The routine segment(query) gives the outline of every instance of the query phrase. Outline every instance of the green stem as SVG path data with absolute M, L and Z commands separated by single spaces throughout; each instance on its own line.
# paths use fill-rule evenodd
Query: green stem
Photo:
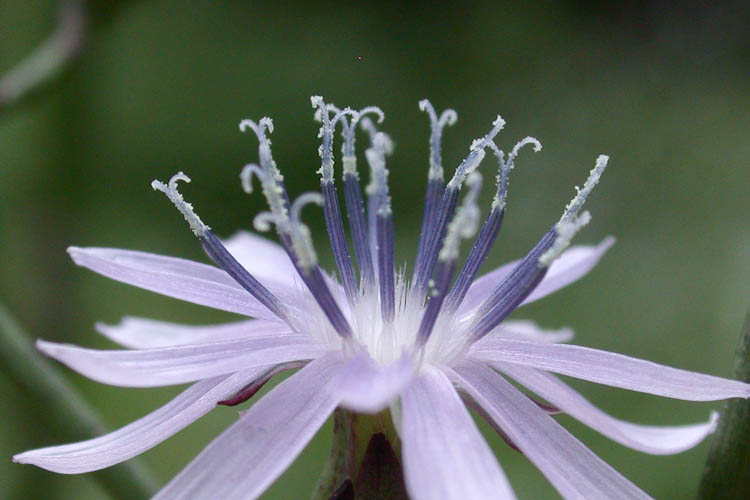
M 697 497 L 702 500 L 742 500 L 750 498 L 750 399 L 732 399 L 725 405 L 717 431 L 714 436 Z M 750 308 L 744 322 L 737 349 L 737 358 L 735 372 L 736 378 L 745 382 L 750 382 Z
M 334 429 L 331 453 L 311 500 L 347 499 L 366 500 L 373 498 L 381 500 L 401 500 L 407 498 L 399 456 L 400 452 L 400 442 L 392 423 L 389 410 L 375 415 L 358 414 L 338 408 L 334 413 Z
M 63 0 L 61 3 L 57 29 L 29 55 L 4 75 L 0 77 L 0 111 L 7 108 L 39 89 L 59 76 L 70 64 L 80 52 L 83 43 L 86 26 L 85 10 L 82 0 Z
M 14 382 L 23 393 L 36 400 L 43 401 L 45 411 L 35 414 L 39 419 L 43 419 L 46 426 L 56 438 L 65 441 L 76 441 L 93 437 L 105 433 L 106 429 L 100 418 L 79 393 L 59 372 L 55 366 L 36 351 L 29 337 L 4 305 L 0 304 L 0 365 L 10 380 Z M 90 476 L 115 498 L 149 498 L 156 489 L 156 483 L 141 463 L 134 459 L 122 464 L 94 472 Z

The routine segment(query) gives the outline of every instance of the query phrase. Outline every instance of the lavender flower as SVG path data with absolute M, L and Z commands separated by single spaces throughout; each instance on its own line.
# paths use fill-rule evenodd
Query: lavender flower
M 573 236 L 590 218 L 581 208 L 606 167 L 608 158 L 600 155 L 586 181 L 558 220 L 523 258 L 475 279 L 497 236 L 504 217 L 508 178 L 520 149 L 528 145 L 541 150 L 537 139 L 524 138 L 506 155 L 493 141 L 505 123 L 499 116 L 486 136 L 475 141 L 449 181 L 444 182 L 440 143 L 443 129 L 457 120 L 451 109 L 438 116 L 429 101 L 419 102 L 431 122 L 431 153 L 423 221 L 412 278 L 394 270 L 394 239 L 386 160 L 394 146 L 369 117 L 384 118 L 379 108 L 339 109 L 313 96 L 321 137 L 320 193 L 306 193 L 291 201 L 272 156 L 268 134 L 274 130 L 270 119 L 241 122 L 240 129 L 254 132 L 259 142 L 259 164 L 245 166 L 240 179 L 249 194 L 256 176 L 271 209 L 255 217 L 257 230 L 276 229 L 282 246 L 244 231 L 223 242 L 206 226 L 177 190 L 177 181 L 190 179 L 180 172 L 166 184 L 156 181 L 151 186 L 165 194 L 181 212 L 216 266 L 134 251 L 100 248 L 69 248 L 73 261 L 111 278 L 177 298 L 254 318 L 217 326 L 187 326 L 129 317 L 116 326 L 98 325 L 99 330 L 127 350 L 97 350 L 39 340 L 38 349 L 91 379 L 116 386 L 148 387 L 197 382 L 165 406 L 115 432 L 83 442 L 28 451 L 13 458 L 61 473 L 82 473 L 114 465 L 153 447 L 220 404 L 237 404 L 250 398 L 268 379 L 285 370 L 302 368 L 258 401 L 158 493 L 155 498 L 240 499 L 256 498 L 285 470 L 337 407 L 372 414 L 389 409 L 401 439 L 406 487 L 412 499 L 516 498 L 501 468 L 473 421 L 463 401 L 475 407 L 506 439 L 536 465 L 565 499 L 625 499 L 650 497 L 600 459 L 549 415 L 560 410 L 621 444 L 651 454 L 674 454 L 696 445 L 716 427 L 715 413 L 704 423 L 671 427 L 642 426 L 618 420 L 598 409 L 553 374 L 561 374 L 616 387 L 696 402 L 750 396 L 750 384 L 676 369 L 612 353 L 565 344 L 573 336 L 569 330 L 545 331 L 527 321 L 505 319 L 518 307 L 544 297 L 585 275 L 614 242 L 610 237 L 595 246 L 568 247 Z M 340 282 L 322 271 L 301 211 L 309 204 L 321 204 Z M 482 179 L 477 169 L 489 150 L 498 159 L 497 184 L 491 210 L 481 226 L 477 201 Z M 336 125 L 342 127 L 343 192 L 354 257 L 349 252 L 334 179 L 333 138 Z M 362 195 L 355 151 L 356 124 L 368 133 L 371 145 L 365 152 L 371 181 Z M 480 229 L 465 265 L 458 267 L 459 244 Z M 508 380 L 516 380 L 549 403 L 544 405 L 519 392 Z M 459 192 L 465 183 L 468 191 L 459 205 Z

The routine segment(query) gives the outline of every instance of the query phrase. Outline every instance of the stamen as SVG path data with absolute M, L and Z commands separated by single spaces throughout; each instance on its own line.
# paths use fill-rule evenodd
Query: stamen
M 377 253 L 380 298 L 382 319 L 386 323 L 392 322 L 395 316 L 395 301 L 394 236 L 392 211 L 387 180 L 389 172 L 386 167 L 385 156 L 392 146 L 387 135 L 377 131 L 369 119 L 363 119 L 363 126 L 371 135 L 372 146 L 366 150 L 365 154 L 371 170 L 371 181 L 366 189 L 368 196 L 368 213 L 375 230 L 375 246 Z
M 563 220 L 556 224 L 555 229 L 557 235 L 551 247 L 539 258 L 538 262 L 541 267 L 548 267 L 570 244 L 572 239 L 579 230 L 590 222 L 591 217 L 589 211 L 585 211 L 578 216 L 573 216 L 572 218 Z
M 348 219 L 355 253 L 359 267 L 362 281 L 365 286 L 374 283 L 374 271 L 371 252 L 368 238 L 363 199 L 356 164 L 355 145 L 355 128 L 358 120 L 351 119 L 351 123 L 345 116 L 341 118 L 342 126 L 342 135 L 343 139 L 342 150 L 344 193 Z M 360 119 L 367 114 L 377 114 L 378 124 L 384 120 L 384 113 L 377 107 L 372 106 L 364 108 L 358 112 Z
M 491 210 L 486 219 L 467 259 L 446 299 L 445 307 L 446 311 L 454 312 L 462 302 L 470 286 L 492 247 L 499 233 L 505 215 L 505 203 L 510 172 L 514 167 L 514 162 L 520 149 L 527 144 L 533 144 L 535 152 L 541 150 L 541 145 L 535 138 L 527 137 L 516 144 L 506 159 L 504 153 L 491 142 L 490 146 L 498 161 L 497 188 L 493 201 Z
M 435 220 L 435 208 L 439 201 L 445 185 L 443 175 L 441 148 L 442 133 L 445 126 L 454 124 L 458 118 L 455 110 L 449 109 L 442 112 L 439 119 L 433 107 L 429 100 L 425 99 L 419 102 L 420 110 L 428 112 L 431 126 L 430 147 L 430 165 L 428 173 L 428 180 L 426 188 L 422 223 L 415 262 L 415 269 L 420 267 L 424 252 L 424 247 L 429 236 Z
M 273 133 L 273 122 L 271 118 L 263 117 L 257 123 L 249 119 L 242 120 L 239 125 L 240 131 L 245 132 L 249 127 L 256 135 L 259 142 L 259 159 L 260 165 L 267 173 L 273 177 L 275 181 L 281 183 L 283 178 L 272 156 L 271 149 L 271 142 L 267 137 L 265 133 L 266 129 L 269 133 Z
M 292 203 L 291 210 L 291 225 L 290 229 L 295 256 L 297 257 L 299 266 L 304 272 L 308 272 L 317 265 L 317 255 L 314 249 L 310 232 L 308 227 L 301 222 L 301 211 L 307 205 L 312 203 L 322 207 L 324 198 L 318 193 L 309 192 L 301 195 Z
M 443 173 L 441 151 L 441 142 L 443 130 L 446 125 L 453 125 L 457 120 L 457 113 L 452 109 L 447 109 L 442 112 L 439 119 L 432 104 L 427 99 L 423 99 L 419 103 L 420 110 L 427 112 L 429 116 L 431 126 L 430 149 L 430 168 L 428 174 L 428 180 L 438 179 L 443 181 Z
M 323 204 L 323 198 L 320 193 L 309 192 L 301 195 L 291 204 L 288 225 L 288 232 L 282 233 L 282 241 L 289 243 L 288 253 L 293 257 L 293 262 L 299 273 L 312 295 L 328 318 L 335 330 L 344 338 L 352 338 L 352 331 L 350 325 L 333 297 L 322 273 L 317 264 L 317 255 L 313 246 L 310 230 L 301 220 L 302 209 L 308 204 L 313 203 L 319 206 Z M 263 212 L 256 217 L 254 223 L 257 230 L 270 230 L 270 224 L 276 224 L 279 231 L 278 215 L 270 212 Z
M 357 175 L 355 149 L 355 129 L 358 121 L 368 114 L 372 114 L 377 116 L 377 123 L 383 123 L 385 116 L 383 112 L 378 106 L 368 106 L 358 111 L 356 120 L 353 116 L 352 121 L 348 121 L 345 116 L 341 117 L 343 142 L 342 147 L 343 169 L 344 174 L 351 173 Z
M 319 135 L 322 139 L 322 143 L 319 148 L 319 152 L 322 162 L 318 172 L 321 176 L 321 190 L 324 202 L 323 206 L 325 222 L 334 257 L 345 292 L 350 303 L 354 303 L 357 296 L 357 286 L 353 267 L 344 232 L 336 189 L 334 184 L 333 133 L 336 123 L 347 115 L 351 115 L 353 121 L 358 120 L 358 113 L 348 108 L 336 112 L 333 119 L 329 119 L 328 110 L 321 96 L 312 96 L 311 100 L 312 106 L 319 108 L 315 115 L 322 123 Z
M 370 181 L 365 189 L 367 196 L 367 207 L 368 237 L 373 263 L 377 262 L 377 225 L 376 221 L 377 213 L 381 205 L 381 194 L 387 188 L 386 184 L 388 172 L 385 165 L 385 156 L 392 154 L 393 144 L 388 135 L 379 131 L 367 116 L 359 122 L 362 129 L 369 133 L 371 146 L 365 153 L 370 169 Z
M 252 175 L 256 174 L 260 180 L 271 211 L 260 214 L 255 221 L 256 228 L 260 230 L 269 230 L 272 223 L 276 226 L 277 232 L 299 275 L 339 335 L 345 338 L 351 338 L 352 334 L 350 326 L 328 288 L 323 275 L 317 264 L 317 258 L 312 243 L 309 230 L 300 220 L 300 213 L 303 206 L 309 202 L 322 203 L 321 194 L 301 195 L 295 203 L 291 205 L 281 176 L 271 155 L 270 143 L 265 134 L 265 130 L 272 131 L 274 126 L 269 118 L 263 118 L 257 124 L 251 120 L 243 120 L 240 125 L 241 131 L 250 128 L 257 134 L 259 145 L 260 169 L 252 165 L 246 166 L 241 174 L 243 187 L 252 191 Z
M 534 152 L 538 152 L 542 150 L 542 145 L 536 138 L 530 137 L 526 137 L 515 145 L 508 155 L 507 160 L 503 160 L 503 153 L 495 147 L 493 151 L 498 158 L 500 165 L 497 180 L 497 191 L 492 204 L 492 209 L 499 208 L 504 209 L 505 205 L 510 172 L 514 167 L 515 160 L 521 148 L 529 144 L 533 145 Z
M 570 243 L 572 237 L 591 220 L 588 212 L 577 215 L 586 198 L 598 181 L 607 163 L 608 157 L 601 155 L 597 160 L 595 167 L 590 172 L 583 189 L 577 189 L 577 194 L 567 206 L 561 220 L 551 228 L 506 278 L 493 291 L 478 309 L 476 319 L 470 329 L 473 337 L 477 339 L 487 334 L 501 322 L 538 286 L 552 263 Z
M 258 281 L 233 257 L 215 234 L 200 219 L 195 213 L 191 204 L 187 203 L 177 189 L 177 180 L 191 181 L 184 173 L 180 172 L 171 178 L 168 185 L 156 180 L 152 182 L 152 188 L 163 192 L 175 205 L 183 215 L 198 238 L 206 252 L 213 261 L 230 275 L 233 279 L 280 319 L 288 322 L 288 317 L 283 305 L 269 290 Z
M 264 211 L 257 214 L 253 220 L 253 225 L 257 231 L 262 232 L 266 232 L 270 230 L 273 225 L 278 226 L 280 222 L 279 221 L 276 215 L 269 211 Z
M 480 212 L 477 202 L 481 188 L 482 182 L 482 175 L 478 172 L 473 172 L 467 179 L 466 184 L 469 189 L 469 193 L 464 198 L 462 205 L 457 211 L 453 219 L 448 227 L 438 259 L 440 261 L 455 261 L 458 257 L 460 240 L 470 238 L 476 234 L 478 227 Z
M 252 194 L 253 190 L 252 182 L 254 174 L 260 182 L 263 194 L 275 218 L 272 222 L 280 228 L 279 232 L 288 232 L 288 203 L 285 188 L 264 170 L 256 164 L 248 164 L 242 170 L 240 176 L 243 189 L 247 194 Z
M 385 205 L 378 210 L 376 219 L 377 229 L 378 251 L 379 287 L 381 302 L 381 312 L 384 323 L 391 323 L 395 316 L 395 287 L 394 278 L 395 274 L 394 261 L 394 233 L 392 212 L 389 200 Z
M 586 199 L 598 182 L 608 163 L 609 157 L 605 155 L 600 155 L 597 159 L 594 168 L 590 171 L 589 176 L 585 182 L 582 189 L 577 186 L 576 187 L 577 194 L 566 207 L 561 220 L 569 218 L 578 214 Z
M 315 119 L 321 121 L 321 126 L 318 137 L 322 139 L 322 143 L 318 151 L 322 161 L 318 174 L 321 175 L 321 182 L 333 182 L 334 178 L 333 166 L 334 162 L 333 157 L 333 133 L 336 123 L 346 115 L 351 115 L 354 121 L 358 120 L 359 116 L 357 112 L 347 107 L 336 112 L 333 119 L 329 119 L 327 107 L 321 96 L 311 96 L 311 103 L 313 108 L 317 108 L 315 115 Z
M 263 116 L 257 123 L 249 119 L 242 120 L 238 126 L 243 133 L 249 128 L 255 133 L 259 143 L 258 151 L 259 155 L 260 169 L 247 165 L 240 174 L 242 180 L 243 188 L 248 193 L 252 192 L 252 174 L 256 173 L 261 183 L 263 192 L 270 209 L 278 218 L 277 226 L 279 235 L 285 247 L 289 247 L 289 243 L 285 238 L 283 229 L 288 218 L 288 210 L 290 202 L 288 194 L 284 185 L 283 178 L 272 156 L 270 140 L 266 137 L 266 129 L 270 134 L 274 130 L 272 119 Z
M 448 184 L 449 188 L 459 189 L 468 175 L 477 168 L 484 156 L 484 148 L 489 147 L 495 137 L 503 128 L 506 122 L 499 114 L 494 122 L 493 120 L 493 128 L 484 137 L 474 140 L 470 147 L 471 154 L 460 164 L 451 180 Z
M 475 170 L 481 162 L 485 155 L 484 148 L 489 147 L 494 138 L 505 125 L 505 121 L 498 115 L 490 132 L 483 137 L 472 142 L 470 149 L 470 153 L 457 168 L 451 180 L 446 186 L 442 198 L 437 204 L 435 220 L 427 236 L 427 241 L 424 247 L 422 256 L 416 260 L 420 264 L 415 267 L 414 278 L 415 285 L 413 289 L 419 299 L 423 299 L 426 291 L 426 285 L 430 278 L 437 259 L 441 241 L 445 235 L 447 225 L 452 216 L 455 209 L 459 191 L 467 176 Z
M 417 342 L 421 346 L 427 342 L 441 309 L 442 304 L 456 268 L 456 264 L 458 257 L 460 240 L 472 237 L 476 232 L 479 219 L 479 208 L 477 202 L 481 188 L 482 178 L 478 172 L 474 172 L 467 178 L 467 184 L 470 190 L 464 198 L 461 206 L 457 211 L 448 228 L 438 260 L 436 274 L 435 285 L 425 312 L 418 329 Z
M 177 188 L 177 181 L 191 182 L 190 178 L 182 172 L 178 172 L 177 174 L 173 175 L 167 184 L 157 180 L 152 181 L 151 186 L 154 190 L 162 191 L 180 212 L 188 223 L 194 234 L 200 238 L 211 228 L 205 225 L 194 211 L 193 207 L 190 203 L 186 202 Z

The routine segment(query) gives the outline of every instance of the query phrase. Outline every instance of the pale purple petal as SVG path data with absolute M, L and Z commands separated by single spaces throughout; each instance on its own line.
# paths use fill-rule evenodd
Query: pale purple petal
M 190 302 L 244 315 L 272 319 L 276 317 L 222 270 L 212 266 L 182 259 L 135 251 L 103 248 L 83 248 L 71 247 L 67 250 L 77 265 L 83 266 L 110 278 L 158 293 Z
M 596 246 L 574 246 L 564 252 L 553 262 L 544 278 L 536 288 L 520 305 L 524 305 L 544 297 L 578 280 L 590 271 L 599 261 L 604 254 L 615 242 L 615 238 L 610 236 L 606 238 Z
M 281 245 L 253 233 L 245 231 L 239 231 L 223 243 L 227 249 L 245 269 L 291 307 L 300 311 L 298 303 L 302 301 L 314 303 L 314 299 L 300 277 L 289 256 Z M 345 296 L 343 288 L 336 279 L 324 271 L 323 275 L 327 285 L 342 311 L 347 314 L 350 306 Z
M 401 427 L 405 480 L 410 497 L 415 500 L 514 499 L 515 495 L 494 455 L 478 430 L 472 418 L 447 377 L 439 370 L 426 366 L 418 378 L 403 391 L 402 398 L 402 418 Z
M 553 343 L 563 343 L 571 341 L 574 335 L 573 330 L 567 327 L 558 329 L 546 329 L 540 328 L 535 322 L 528 320 L 505 320 L 496 328 L 488 334 L 488 337 L 502 338 Z
M 338 403 L 325 386 L 342 363 L 338 354 L 330 354 L 312 362 L 275 388 L 254 405 L 236 422 L 211 443 L 184 469 L 155 496 L 153 500 L 179 499 L 202 500 L 247 500 L 257 498 L 289 466 L 334 410 Z
M 287 333 L 248 339 L 139 350 L 100 350 L 84 348 L 67 344 L 59 344 L 39 340 L 36 345 L 42 352 L 89 378 L 105 384 L 128 387 L 150 387 L 179 384 L 212 377 L 240 370 L 316 358 L 325 352 L 325 347 L 305 336 Z
M 613 440 L 638 451 L 659 455 L 679 453 L 695 446 L 715 430 L 718 417 L 717 412 L 712 412 L 708 422 L 692 425 L 670 426 L 655 426 L 639 425 L 618 420 L 598 409 L 580 394 L 553 375 L 542 371 L 510 364 L 502 366 L 502 371 L 559 409 Z
M 470 356 L 502 370 L 505 362 L 528 366 L 598 383 L 666 397 L 695 401 L 710 401 L 737 397 L 750 398 L 750 385 L 739 381 L 682 370 L 610 352 L 572 345 L 542 343 L 485 337 L 471 347 Z
M 414 377 L 415 366 L 412 357 L 406 354 L 388 366 L 381 366 L 371 358 L 366 351 L 362 351 L 348 361 L 330 384 L 330 389 L 341 401 L 341 406 L 357 412 L 366 413 L 376 413 L 386 408 L 399 395 L 402 390 Z
M 484 301 L 487 297 L 495 288 L 499 284 L 507 277 L 520 262 L 520 259 L 505 264 L 475 279 L 469 288 L 464 299 L 458 309 L 458 315 L 461 316 L 472 311 Z
M 239 231 L 223 242 L 227 249 L 247 271 L 266 286 L 273 284 L 290 288 L 297 288 L 302 283 L 290 258 L 282 246 L 273 241 L 246 231 Z
M 565 499 L 572 500 L 608 499 L 613 500 L 650 499 L 649 496 L 603 461 L 528 398 L 493 370 L 478 363 L 471 363 L 459 365 L 451 375 L 454 380 L 484 411 L 530 461 L 538 468 Z
M 608 236 L 598 246 L 574 246 L 563 252 L 557 260 L 551 265 L 549 270 L 536 289 L 523 301 L 521 305 L 534 301 L 570 284 L 589 272 L 598 262 L 603 255 L 614 243 L 614 238 Z M 476 279 L 469 289 L 458 311 L 458 315 L 464 315 L 480 305 L 493 290 L 500 283 L 510 274 L 521 260 L 517 260 L 506 264 Z
M 266 335 L 270 332 L 276 334 L 288 333 L 291 328 L 287 325 L 279 321 L 267 320 L 247 320 L 217 325 L 196 326 L 178 324 L 137 317 L 124 317 L 120 323 L 116 325 L 96 324 L 96 329 L 111 340 L 125 347 L 133 349 L 145 349 L 232 340 L 248 339 Z
M 13 460 L 20 463 L 31 464 L 56 472 L 69 474 L 82 473 L 100 469 L 119 463 L 135 456 L 155 446 L 184 428 L 216 407 L 217 402 L 233 395 L 266 371 L 262 369 L 252 369 L 225 376 L 218 377 L 198 382 L 157 410 L 131 423 L 120 429 L 100 437 L 76 443 L 28 451 L 15 456 Z

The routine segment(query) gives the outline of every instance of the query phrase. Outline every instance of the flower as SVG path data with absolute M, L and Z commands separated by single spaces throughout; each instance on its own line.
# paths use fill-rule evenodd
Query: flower
M 457 120 L 453 109 L 438 115 L 428 101 L 419 102 L 431 119 L 431 152 L 423 220 L 414 272 L 410 279 L 394 270 L 393 220 L 385 164 L 393 144 L 369 117 L 385 118 L 379 108 L 339 109 L 313 96 L 321 136 L 321 192 L 304 194 L 291 202 L 272 154 L 267 134 L 274 130 L 270 119 L 240 122 L 240 130 L 253 130 L 259 142 L 259 163 L 244 167 L 240 180 L 249 194 L 256 176 L 271 209 L 255 217 L 257 230 L 276 229 L 282 246 L 245 231 L 223 242 L 206 226 L 177 190 L 177 182 L 191 180 L 180 172 L 166 184 L 154 180 L 152 187 L 164 193 L 182 213 L 216 267 L 176 258 L 109 248 L 69 248 L 73 261 L 108 277 L 166 295 L 255 318 L 217 326 L 187 326 L 129 317 L 116 326 L 98 325 L 99 330 L 127 350 L 96 350 L 38 340 L 38 349 L 91 379 L 116 386 L 147 387 L 197 382 L 160 409 L 112 433 L 83 442 L 28 451 L 13 458 L 61 473 L 80 473 L 100 469 L 131 458 L 168 438 L 219 404 L 237 404 L 250 398 L 268 379 L 285 370 L 302 368 L 260 399 L 159 492 L 155 498 L 228 499 L 256 498 L 284 471 L 337 407 L 372 414 L 389 408 L 402 442 L 405 485 L 413 499 L 514 498 L 514 493 L 497 460 L 475 426 L 464 401 L 476 408 L 507 440 L 537 466 L 564 498 L 650 498 L 554 421 L 552 412 L 566 413 L 621 444 L 646 453 L 670 455 L 692 447 L 715 429 L 716 414 L 703 423 L 673 427 L 642 426 L 618 420 L 598 409 L 553 374 L 561 374 L 616 387 L 685 400 L 704 401 L 750 396 L 750 384 L 689 372 L 594 349 L 565 344 L 573 336 L 568 330 L 544 331 L 530 322 L 505 320 L 518 307 L 552 293 L 586 274 L 614 242 L 609 237 L 596 246 L 568 247 L 573 236 L 591 217 L 581 208 L 607 165 L 608 157 L 600 156 L 586 181 L 558 220 L 525 257 L 475 279 L 498 233 L 504 216 L 508 178 L 521 147 L 542 148 L 535 138 L 522 139 L 507 155 L 493 143 L 504 122 L 499 115 L 486 136 L 475 141 L 450 180 L 444 182 L 440 146 L 443 129 Z M 480 220 L 477 200 L 482 178 L 476 169 L 489 149 L 498 160 L 497 186 L 491 207 L 464 265 L 458 270 L 459 242 L 476 234 Z M 303 207 L 321 204 L 340 282 L 321 271 L 308 227 L 301 221 Z M 333 133 L 339 123 L 342 129 L 343 192 L 358 273 L 350 256 L 334 180 Z M 371 174 L 364 198 L 360 187 L 354 140 L 357 123 L 368 133 L 371 144 L 365 153 Z M 545 406 L 514 388 L 511 378 L 548 402 Z M 458 195 L 464 183 L 469 190 L 458 207 Z

